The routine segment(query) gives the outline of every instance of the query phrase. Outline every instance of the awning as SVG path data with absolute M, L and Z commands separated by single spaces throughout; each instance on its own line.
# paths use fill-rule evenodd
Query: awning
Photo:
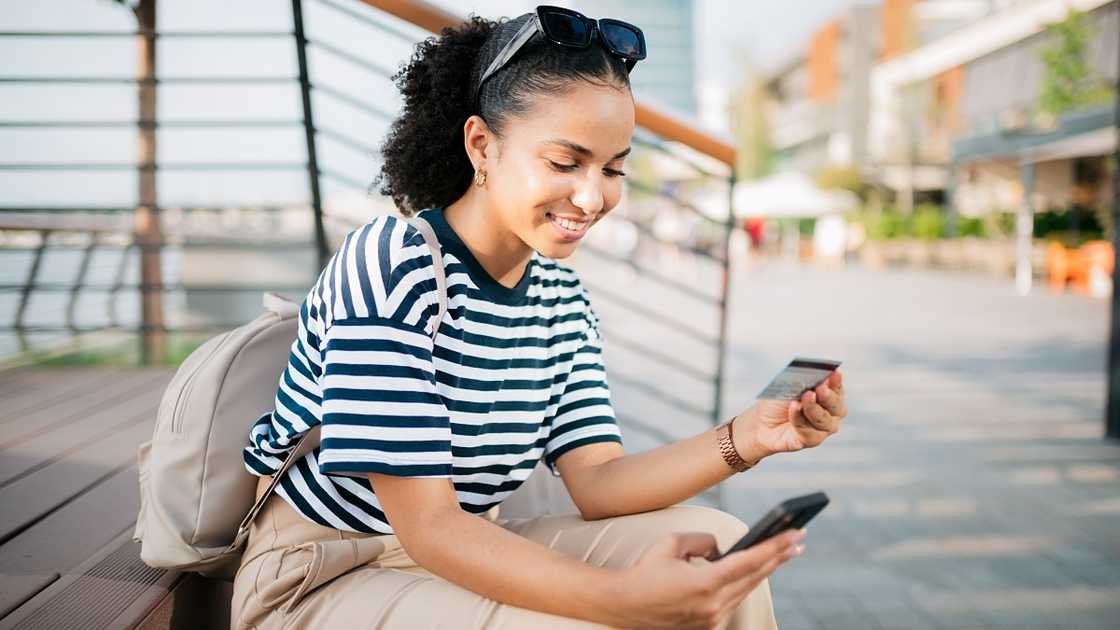
M 1115 146 L 1115 110 L 1112 104 L 1104 104 L 1058 117 L 1057 128 L 1046 132 L 997 132 L 962 138 L 953 142 L 953 162 L 958 166 L 976 161 L 1000 159 L 1017 162 L 1035 162 L 1101 155 L 1111 152 Z
M 1084 157 L 1107 155 L 1114 153 L 1117 146 L 1117 133 L 1115 127 L 1107 127 L 1060 140 L 1055 141 L 1032 148 L 1024 152 L 1020 161 L 1024 163 L 1034 163 L 1070 159 Z
M 841 190 L 822 190 L 805 174 L 798 172 L 783 172 L 757 181 L 736 183 L 733 195 L 735 214 L 739 217 L 813 217 L 847 212 L 858 207 L 858 197 L 849 191 Z

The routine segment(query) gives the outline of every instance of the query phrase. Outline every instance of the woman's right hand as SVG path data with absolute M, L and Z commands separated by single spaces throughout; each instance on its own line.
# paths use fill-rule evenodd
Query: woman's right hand
M 711 560 L 719 556 L 716 540 L 711 534 L 694 532 L 672 534 L 652 544 L 633 565 L 619 571 L 619 588 L 614 591 L 618 597 L 616 609 L 620 626 L 628 628 L 668 628 L 713 629 L 723 623 L 746 596 L 784 562 L 797 555 L 805 548 L 799 542 L 804 538 L 805 530 L 793 529 L 751 547 L 710 562 L 689 562 L 690 557 L 701 557 Z

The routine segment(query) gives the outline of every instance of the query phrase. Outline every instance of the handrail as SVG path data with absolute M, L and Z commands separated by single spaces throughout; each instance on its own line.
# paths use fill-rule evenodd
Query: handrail
M 736 161 L 736 150 L 733 144 L 711 133 L 701 129 L 680 117 L 647 103 L 635 100 L 636 124 L 666 138 L 683 144 L 733 167 Z M 365 4 L 434 33 L 439 33 L 443 28 L 462 24 L 464 18 L 422 0 L 360 0 Z
M 32 332 L 80 334 L 107 329 L 140 334 L 146 349 L 163 334 L 214 331 L 231 328 L 235 323 L 164 320 L 157 299 L 188 292 L 235 296 L 267 289 L 297 293 L 307 287 L 300 279 L 261 286 L 232 284 L 223 278 L 204 284 L 193 278 L 131 277 L 128 272 L 139 258 L 142 266 L 170 247 L 185 256 L 215 248 L 261 249 L 280 256 L 303 249 L 303 241 L 293 237 L 262 241 L 259 233 L 246 239 L 198 227 L 192 211 L 223 210 L 230 206 L 172 206 L 171 235 L 142 236 L 127 215 L 142 210 L 149 218 L 161 213 L 151 184 L 140 188 L 144 203 L 136 208 L 43 206 L 39 207 L 0 207 L 0 231 L 21 233 L 0 248 L 31 260 L 28 277 L 0 283 L 0 294 L 18 303 L 11 327 L 0 323 L 0 331 L 14 331 L 22 349 L 28 351 Z M 298 84 L 303 111 L 294 119 L 162 120 L 144 106 L 134 119 L 0 120 L 0 128 L 137 128 L 147 134 L 161 128 L 304 128 L 307 161 L 158 161 L 142 151 L 134 161 L 0 162 L 0 172 L 76 169 L 86 172 L 137 171 L 150 182 L 156 171 L 267 171 L 307 169 L 316 228 L 315 240 L 306 244 L 324 255 L 327 229 L 352 228 L 352 217 L 321 212 L 319 184 L 371 193 L 369 181 L 348 174 L 348 170 L 318 161 L 318 145 L 325 142 L 330 151 L 353 151 L 379 162 L 377 147 L 328 118 L 316 119 L 311 108 L 314 93 L 380 124 L 394 117 L 390 103 L 332 85 L 328 78 L 310 76 L 307 48 L 377 77 L 392 78 L 384 59 L 359 56 L 337 41 L 319 39 L 303 29 L 303 6 L 310 0 L 292 0 L 293 31 L 266 33 L 267 37 L 294 37 L 299 71 L 295 76 L 157 76 L 152 70 L 132 76 L 0 76 L 0 85 L 63 82 L 75 85 L 128 85 L 147 95 L 156 85 Z M 671 291 L 674 299 L 694 300 L 719 312 L 719 335 L 710 335 L 694 324 L 686 326 L 667 312 L 639 308 L 638 301 L 612 286 L 591 284 L 587 287 L 614 307 L 634 313 L 650 325 L 669 327 L 682 334 L 682 341 L 715 351 L 714 371 L 702 357 L 693 365 L 645 340 L 612 335 L 609 322 L 603 327 L 614 345 L 676 378 L 711 385 L 711 402 L 662 393 L 642 375 L 616 375 L 621 385 L 688 415 L 710 413 L 713 425 L 720 421 L 725 352 L 729 264 L 727 239 L 734 225 L 731 214 L 725 222 L 700 210 L 687 196 L 688 187 L 678 190 L 634 179 L 627 182 L 635 193 L 651 193 L 702 223 L 686 252 L 717 264 L 722 278 L 717 295 L 686 279 L 635 265 L 645 287 Z M 649 103 L 640 92 L 635 97 L 635 146 L 666 154 L 700 178 L 734 184 L 735 149 L 725 138 L 701 130 L 687 115 Z M 462 23 L 462 17 L 431 4 L 432 0 L 316 0 L 316 4 L 407 43 Z M 38 295 L 64 305 L 64 321 L 26 321 Z M 48 253 L 67 250 L 67 260 L 76 262 L 74 275 L 65 279 L 49 269 Z M 583 248 L 600 262 L 633 266 L 634 260 L 588 243 Z M 649 224 L 631 217 L 627 219 L 645 241 L 663 242 Z M 122 317 L 120 296 L 140 296 L 142 313 Z M 105 305 L 107 320 L 88 322 L 88 298 Z M 116 33 L 111 37 L 137 37 L 149 46 L 162 35 L 151 29 L 136 34 Z M 292 211 L 289 203 L 264 207 L 249 203 L 243 210 Z M 718 243 L 711 238 L 714 225 L 727 227 Z M 84 36 L 79 32 L 42 32 L 36 35 Z M 248 36 L 252 33 L 228 31 L 212 37 Z M 178 32 L 167 36 L 210 36 L 202 32 Z

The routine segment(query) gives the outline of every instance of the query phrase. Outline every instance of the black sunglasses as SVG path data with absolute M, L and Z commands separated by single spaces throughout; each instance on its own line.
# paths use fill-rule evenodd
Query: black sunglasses
M 606 50 L 625 61 L 628 74 L 638 61 L 646 58 L 646 46 L 643 31 L 633 24 L 609 18 L 591 19 L 576 11 L 566 8 L 547 5 L 539 5 L 530 19 L 526 21 L 514 36 L 499 52 L 483 74 L 476 89 L 476 95 L 480 93 L 485 81 L 508 63 L 525 44 L 538 32 L 542 33 L 548 41 L 560 46 L 583 49 L 589 47 L 596 34 Z

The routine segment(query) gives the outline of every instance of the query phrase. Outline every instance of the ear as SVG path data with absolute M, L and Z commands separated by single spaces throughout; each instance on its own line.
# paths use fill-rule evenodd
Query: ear
M 469 159 L 476 170 L 496 160 L 498 155 L 496 137 L 482 118 L 477 115 L 472 115 L 464 122 L 464 147 Z

